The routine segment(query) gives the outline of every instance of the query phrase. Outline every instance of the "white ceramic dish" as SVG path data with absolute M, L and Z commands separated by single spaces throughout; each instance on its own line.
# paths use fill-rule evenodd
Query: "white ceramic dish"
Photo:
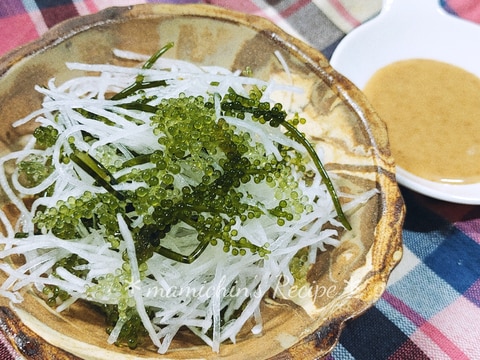
M 445 12 L 441 7 L 438 0 L 384 0 L 382 10 L 378 16 L 349 33 L 340 43 L 333 54 L 330 62 L 333 67 L 348 78 L 359 88 L 363 89 L 370 77 L 379 69 L 395 61 L 414 58 L 422 58 L 438 60 L 458 66 L 480 77 L 480 49 L 477 45 L 480 38 L 480 26 L 476 24 L 456 17 Z M 400 184 L 413 190 L 431 197 L 451 202 L 467 204 L 480 204 L 480 183 L 465 185 L 447 184 L 429 181 L 414 175 L 397 166 L 397 179 Z

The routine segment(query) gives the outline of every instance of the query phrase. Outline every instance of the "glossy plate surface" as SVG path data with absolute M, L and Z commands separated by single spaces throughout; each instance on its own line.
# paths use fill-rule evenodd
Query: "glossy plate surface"
M 472 45 L 477 43 L 480 36 L 480 26 L 446 13 L 440 6 L 438 0 L 384 0 L 381 13 L 373 19 L 357 28 L 346 36 L 340 43 L 333 54 L 330 62 L 333 67 L 348 78 L 359 88 L 363 90 L 367 82 L 376 71 L 385 66 L 396 61 L 415 58 L 431 59 L 446 62 L 464 69 L 480 77 L 480 52 L 477 47 Z M 399 183 L 411 189 L 431 197 L 452 202 L 468 204 L 480 204 L 480 184 L 457 185 L 430 181 L 414 175 L 401 168 L 397 168 L 397 179 Z
M 401 231 L 404 215 L 404 205 L 395 178 L 395 165 L 390 155 L 385 126 L 367 103 L 362 93 L 350 82 L 333 70 L 320 53 L 288 35 L 266 20 L 203 5 L 140 5 L 127 8 L 112 8 L 94 15 L 73 19 L 56 27 L 37 42 L 15 51 L 0 60 L 0 151 L 5 154 L 17 148 L 19 139 L 32 131 L 31 125 L 12 129 L 11 123 L 41 106 L 41 99 L 33 88 L 34 84 L 44 84 L 53 76 L 60 82 L 74 75 L 63 65 L 68 61 L 95 63 L 120 63 L 112 54 L 113 48 L 150 54 L 169 41 L 175 41 L 175 47 L 167 55 L 207 65 L 218 65 L 233 69 L 251 68 L 256 77 L 266 78 L 284 72 L 273 52 L 279 50 L 288 64 L 295 83 L 305 89 L 307 96 L 302 110 L 312 121 L 306 132 L 324 150 L 326 167 L 336 179 L 337 186 L 359 193 L 373 189 L 379 190 L 365 205 L 348 214 L 353 230 L 342 235 L 341 245 L 320 254 L 308 277 L 315 295 L 302 304 L 265 302 L 262 306 L 264 323 L 263 336 L 253 336 L 247 328 L 238 336 L 236 344 L 225 343 L 218 355 L 185 330 L 174 340 L 166 357 L 173 359 L 244 359 L 249 358 L 314 359 L 328 354 L 336 343 L 346 320 L 359 315 L 371 306 L 383 294 L 389 274 L 402 256 Z M 153 346 L 131 350 L 108 345 L 102 317 L 83 303 L 77 303 L 64 313 L 54 313 L 33 291 L 25 294 L 25 302 L 9 308 L 5 300 L 0 319 L 11 331 L 11 340 L 23 327 L 24 333 L 40 337 L 36 347 L 24 348 L 17 346 L 20 350 L 33 352 L 41 357 L 48 353 L 67 351 L 66 358 L 115 359 L 132 359 L 159 358 Z

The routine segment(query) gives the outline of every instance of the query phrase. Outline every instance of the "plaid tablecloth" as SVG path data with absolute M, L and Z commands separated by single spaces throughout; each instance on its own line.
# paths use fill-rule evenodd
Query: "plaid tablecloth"
M 407 216 L 403 232 L 404 248 L 404 257 L 392 275 L 387 290 L 377 304 L 360 317 L 347 323 L 339 343 L 328 359 L 336 359 L 480 359 L 480 207 L 450 204 L 424 197 L 402 188 L 407 207 Z M 345 34 L 377 14 L 382 5 L 381 0 L 266 0 L 197 1 L 173 0 L 169 1 L 148 1 L 170 3 L 197 3 L 204 2 L 267 17 L 287 31 L 322 51 L 328 58 Z M 37 38 L 55 24 L 70 17 L 93 13 L 110 6 L 124 6 L 147 2 L 139 0 L 0 0 L 0 55 Z M 442 0 L 441 5 L 448 11 L 471 21 L 480 23 L 480 0 Z M 0 359 L 7 360 L 16 358 L 14 351 L 2 339 L 0 333 Z M 480 48 L 480 44 L 471 44 Z

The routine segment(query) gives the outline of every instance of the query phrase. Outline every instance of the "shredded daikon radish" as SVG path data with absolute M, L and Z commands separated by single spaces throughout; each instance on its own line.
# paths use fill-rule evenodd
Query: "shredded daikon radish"
M 247 100 L 255 90 L 262 102 L 272 102 L 267 97 L 276 92 L 299 92 L 292 84 L 282 84 L 241 76 L 241 72 L 213 66 L 208 67 L 161 57 L 149 68 L 132 68 L 114 65 L 67 63 L 69 69 L 95 72 L 99 75 L 78 77 L 57 85 L 53 79 L 44 87 L 35 88 L 45 96 L 43 108 L 13 123 L 17 126 L 36 120 L 42 130 L 35 134 L 39 147 L 31 141 L 24 150 L 9 154 L 0 159 L 0 186 L 21 215 L 12 223 L 3 211 L 0 216 L 6 232 L 0 239 L 2 259 L 21 253 L 26 262 L 17 266 L 5 261 L 0 267 L 8 278 L 0 288 L 0 294 L 16 302 L 22 301 L 22 291 L 32 285 L 46 294 L 49 304 L 62 311 L 78 300 L 93 302 L 118 316 L 106 341 L 111 344 L 124 341 L 133 348 L 141 340 L 132 324 L 139 323 L 160 353 L 165 353 L 181 328 L 188 328 L 218 353 L 223 341 L 236 341 L 237 335 L 250 318 L 256 323 L 250 330 L 256 336 L 263 331 L 260 304 L 266 293 L 278 285 L 293 286 L 300 272 L 315 262 L 317 252 L 338 244 L 338 229 L 343 226 L 328 188 L 304 147 L 280 127 L 262 123 L 256 118 L 268 117 L 249 110 L 245 104 L 240 115 L 237 105 L 228 102 L 228 94 Z M 346 208 L 352 212 L 374 194 L 370 192 L 352 197 Z M 182 128 L 186 114 L 205 116 L 187 132 Z M 115 54 L 145 62 L 149 56 L 116 50 Z M 210 117 L 214 118 L 211 132 L 223 128 L 224 133 L 201 132 Z M 163 124 L 179 113 L 183 120 L 164 129 Z M 303 248 L 308 250 L 297 269 L 292 263 Z M 207 147 L 225 134 L 229 134 L 216 150 Z M 37 195 L 29 208 L 24 203 L 24 198 Z M 180 106 L 196 106 L 201 103 L 199 110 L 183 110 Z M 142 89 L 126 93 L 132 83 Z M 307 184 L 303 170 L 313 174 Z M 53 294 L 58 290 L 66 294 L 63 298 Z M 171 111 L 162 121 L 162 110 Z M 170 151 L 175 161 L 163 156 Z M 149 187 L 158 190 L 145 196 Z M 170 197 L 160 198 L 160 193 L 168 193 Z M 33 184 L 24 179 L 34 176 Z M 274 115 L 283 112 L 274 107 Z M 185 209 L 195 209 L 186 216 Z M 285 67 L 285 60 L 277 54 Z M 194 202 L 200 196 L 203 202 Z

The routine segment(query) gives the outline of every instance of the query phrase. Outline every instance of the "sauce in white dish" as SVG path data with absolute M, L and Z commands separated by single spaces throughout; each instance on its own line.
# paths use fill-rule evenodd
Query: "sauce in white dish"
M 367 83 L 364 89 L 365 94 L 382 119 L 387 123 L 392 153 L 398 165 L 413 174 L 432 181 L 454 184 L 464 184 L 480 182 L 480 78 L 462 68 L 440 61 L 425 59 L 408 59 L 394 62 L 378 70 Z

